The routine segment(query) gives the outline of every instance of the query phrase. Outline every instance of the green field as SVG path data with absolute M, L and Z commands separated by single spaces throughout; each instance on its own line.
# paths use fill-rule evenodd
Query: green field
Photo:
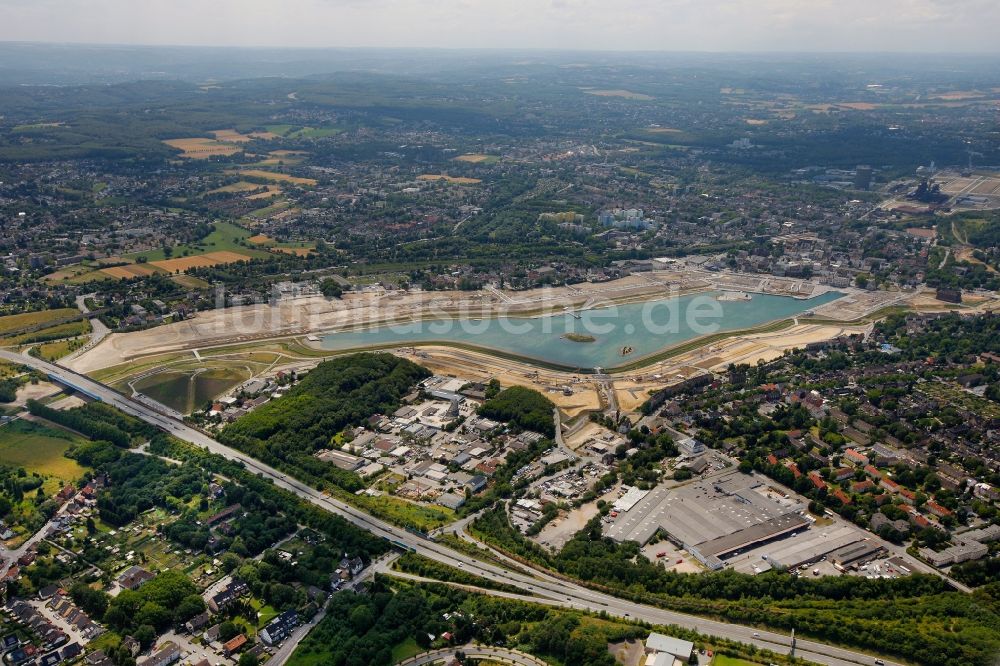
M 63 483 L 77 481 L 87 470 L 75 461 L 62 455 L 74 444 L 85 440 L 64 432 L 23 420 L 17 420 L 0 427 L 0 461 L 8 466 L 22 467 L 29 472 L 36 472 L 40 475 Z
M 374 497 L 366 495 L 350 495 L 348 501 L 364 508 L 384 519 L 399 525 L 413 526 L 424 531 L 429 531 L 454 521 L 456 516 L 453 510 L 437 505 L 423 505 L 414 503 L 398 498 L 385 495 Z
M 149 262 L 185 256 L 185 252 L 187 256 L 219 251 L 230 251 L 242 253 L 258 258 L 267 257 L 267 253 L 253 248 L 252 244 L 242 244 L 250 236 L 250 232 L 234 224 L 223 222 L 216 222 L 212 233 L 199 242 L 191 245 L 181 245 L 172 248 L 171 256 L 167 257 L 162 249 L 141 252 L 124 255 L 125 259 L 136 259 L 143 257 Z
M 210 368 L 199 372 L 181 371 L 165 371 L 143 379 L 135 384 L 136 390 L 183 414 L 187 414 L 228 390 L 240 382 L 249 378 L 249 373 L 240 368 Z
M 76 321 L 45 328 L 15 336 L 0 339 L 0 343 L 7 345 L 19 344 L 42 343 L 89 334 L 92 330 L 89 320 L 81 319 Z M 79 314 L 73 310 L 73 314 Z
M 44 360 L 53 361 L 57 360 L 83 346 L 87 342 L 87 338 L 73 338 L 40 344 L 32 350 L 32 353 Z
M 397 663 L 415 655 L 422 653 L 426 650 L 420 647 L 416 642 L 414 638 L 410 637 L 393 647 L 392 652 L 392 663 Z
M 712 662 L 712 666 L 760 666 L 760 664 L 743 659 L 724 655 L 715 655 Z
M 11 315 L 0 317 L 0 335 L 5 335 L 11 332 L 22 330 L 22 329 L 56 321 L 79 314 L 78 310 L 70 308 L 57 309 Z
M 338 128 L 319 128 L 300 126 L 288 124 L 265 125 L 266 131 L 287 138 L 324 138 L 337 135 L 345 130 Z
M 286 136 L 290 132 L 297 129 L 297 126 L 288 124 L 278 124 L 274 125 L 269 125 L 265 126 L 265 131 L 282 136 Z

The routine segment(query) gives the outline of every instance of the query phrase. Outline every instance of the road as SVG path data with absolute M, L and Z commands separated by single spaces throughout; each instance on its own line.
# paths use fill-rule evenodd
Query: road
M 531 575 L 510 570 L 478 560 L 379 520 L 356 508 L 331 498 L 319 491 L 215 440 L 203 432 L 122 395 L 107 386 L 60 366 L 35 358 L 25 358 L 6 350 L 0 350 L 0 357 L 30 366 L 49 375 L 53 380 L 89 395 L 160 428 L 178 438 L 226 458 L 243 464 L 246 469 L 272 481 L 276 486 L 291 492 L 317 506 L 346 519 L 354 525 L 375 535 L 405 544 L 421 555 L 494 581 L 516 585 L 533 597 L 558 601 L 565 606 L 660 624 L 672 624 L 782 653 L 789 653 L 791 643 L 789 636 L 752 627 L 716 621 L 639 604 L 590 589 L 546 572 L 533 571 Z M 874 663 L 874 656 L 813 641 L 798 639 L 796 643 L 796 655 L 813 662 L 833 666 Z M 886 666 L 898 666 L 887 659 Z
M 0 543 L 0 575 L 6 574 L 10 567 L 17 564 L 17 560 L 27 552 L 39 542 L 47 537 L 49 532 L 56 521 L 62 518 L 67 507 L 73 500 L 71 499 L 62 504 L 59 508 L 47 522 L 29 538 L 18 547 L 14 549 L 8 549 Z
M 92 330 L 89 341 L 81 347 L 75 350 L 63 358 L 63 362 L 71 360 L 79 356 L 97 345 L 110 333 L 110 329 L 101 322 L 97 316 L 89 318 Z M 94 296 L 95 294 L 78 295 L 75 300 L 77 306 L 80 311 L 85 314 L 92 312 L 86 304 L 86 299 Z

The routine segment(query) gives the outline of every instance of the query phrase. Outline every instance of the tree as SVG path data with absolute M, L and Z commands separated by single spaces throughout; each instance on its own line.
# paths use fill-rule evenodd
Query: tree
M 238 666 L 258 666 L 259 660 L 257 656 L 249 652 L 245 652 L 240 655 L 238 662 Z
M 359 635 L 366 632 L 374 625 L 375 619 L 374 613 L 370 606 L 366 605 L 360 605 L 351 611 L 350 620 L 351 624 Z
M 240 631 L 236 624 L 228 620 L 223 622 L 219 626 L 219 638 L 221 642 L 226 642 L 240 634 Z
M 334 278 L 325 278 L 320 284 L 320 292 L 327 298 L 341 298 L 343 292 L 343 288 Z

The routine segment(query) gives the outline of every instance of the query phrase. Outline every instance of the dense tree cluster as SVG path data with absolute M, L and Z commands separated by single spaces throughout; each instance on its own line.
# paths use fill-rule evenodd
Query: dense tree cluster
M 124 590 L 110 601 L 103 618 L 105 623 L 119 632 L 127 632 L 135 631 L 144 626 L 150 626 L 158 633 L 187 620 L 205 610 L 205 604 L 195 585 L 180 571 L 167 571 L 159 574 L 137 590 Z
M 131 442 L 133 433 L 148 433 L 149 429 L 136 420 L 102 403 L 89 403 L 83 406 L 68 410 L 55 410 L 35 400 L 28 400 L 27 407 L 32 415 L 45 419 L 81 433 L 93 439 L 107 441 L 121 447 L 127 447 Z
M 267 403 L 225 428 L 219 436 L 220 440 L 265 462 L 312 480 L 323 479 L 351 492 L 361 489 L 364 485 L 358 476 L 317 459 L 313 456 L 318 450 L 332 447 L 332 438 L 346 427 L 359 425 L 376 413 L 389 413 L 397 408 L 402 397 L 410 391 L 417 382 L 430 375 L 427 370 L 409 361 L 388 354 L 362 353 L 338 358 L 321 363 L 283 397 Z
M 521 428 L 539 433 L 551 438 L 555 436 L 553 416 L 554 404 L 539 392 L 522 386 L 513 386 L 502 391 L 494 397 L 484 402 L 479 411 L 480 414 L 489 418 L 514 424 Z

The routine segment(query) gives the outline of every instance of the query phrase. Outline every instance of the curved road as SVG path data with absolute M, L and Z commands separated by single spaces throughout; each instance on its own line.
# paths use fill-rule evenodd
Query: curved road
M 516 572 L 476 559 L 377 519 L 354 507 L 333 499 L 319 491 L 213 439 L 201 431 L 120 394 L 109 387 L 78 373 L 40 359 L 23 357 L 7 350 L 0 350 L 0 357 L 31 367 L 46 373 L 55 381 L 102 401 L 160 428 L 180 439 L 242 464 L 249 470 L 273 481 L 275 485 L 291 492 L 321 508 L 341 516 L 356 526 L 379 536 L 405 544 L 421 555 L 494 581 L 517 585 L 541 602 L 614 615 L 664 625 L 672 624 L 785 654 L 789 653 L 792 644 L 789 636 L 742 625 L 721 622 L 635 603 L 570 582 L 537 570 L 531 575 Z M 830 666 L 873 665 L 874 656 L 810 640 L 796 639 L 795 656 Z M 902 666 L 886 659 L 885 666 Z
M 459 651 L 469 657 L 500 661 L 521 666 L 546 666 L 547 663 L 533 656 L 514 650 L 485 646 L 469 645 L 442 649 L 426 652 L 398 662 L 397 666 L 421 666 L 443 660 L 449 660 L 455 657 Z

